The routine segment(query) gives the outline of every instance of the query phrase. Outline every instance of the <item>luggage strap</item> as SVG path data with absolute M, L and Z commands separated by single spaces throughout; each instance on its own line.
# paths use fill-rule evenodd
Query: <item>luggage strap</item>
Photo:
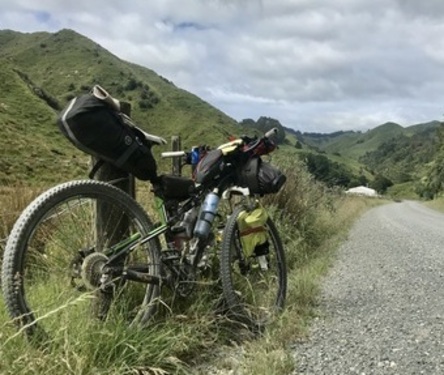
M 129 146 L 123 153 L 116 161 L 114 164 L 118 167 L 121 168 L 134 152 L 141 146 L 142 146 L 139 142 L 137 138 L 133 139 L 129 137 L 132 141 L 132 142 Z

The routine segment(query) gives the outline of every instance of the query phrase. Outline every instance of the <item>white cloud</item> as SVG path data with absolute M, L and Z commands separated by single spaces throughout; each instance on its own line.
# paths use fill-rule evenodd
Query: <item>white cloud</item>
M 177 0 L 133 0 L 129 2 L 114 0 L 80 0 L 73 2 L 54 0 L 2 0 L 0 27 L 21 31 L 54 30 L 71 28 L 89 37 L 122 58 L 148 67 L 218 107 L 236 119 L 271 116 L 280 120 L 284 125 L 307 131 L 327 131 L 370 128 L 387 121 L 398 121 L 403 125 L 440 118 L 444 102 L 444 41 L 444 2 L 437 0 L 418 1 L 404 0 L 182 0 L 179 7 Z

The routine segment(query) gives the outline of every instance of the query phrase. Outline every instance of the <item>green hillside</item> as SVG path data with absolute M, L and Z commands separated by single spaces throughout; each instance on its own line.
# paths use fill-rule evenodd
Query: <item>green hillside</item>
M 431 121 L 431 122 L 413 125 L 408 127 L 404 128 L 404 134 L 408 136 L 412 136 L 418 133 L 425 131 L 433 131 L 439 128 L 441 124 L 439 121 Z
M 335 154 L 339 154 L 343 156 L 357 160 L 368 152 L 375 151 L 384 143 L 391 139 L 403 136 L 410 137 L 423 131 L 435 131 L 440 124 L 437 120 L 429 123 L 415 125 L 404 128 L 398 124 L 389 122 L 376 127 L 363 133 L 359 131 L 341 131 L 328 134 L 310 133 L 299 133 L 298 138 L 303 142 L 324 152 Z
M 304 142 L 318 148 L 323 151 L 330 153 L 339 154 L 356 160 L 367 152 L 375 150 L 379 147 L 379 145 L 388 139 L 403 134 L 404 130 L 400 125 L 393 123 L 386 123 L 364 133 L 352 131 L 342 132 L 335 132 L 335 133 L 319 135 L 320 134 L 306 133 L 302 134 Z
M 302 143 L 321 153 L 327 154 L 329 158 L 340 162 L 345 165 L 353 166 L 373 175 L 387 178 L 395 184 L 401 184 L 411 190 L 417 189 L 422 180 L 428 180 L 430 165 L 434 163 L 441 144 L 439 139 L 438 132 L 441 122 L 433 121 L 428 123 L 413 125 L 405 128 L 395 123 L 388 122 L 364 133 L 351 131 L 344 132 L 342 131 L 329 134 L 305 133 L 299 133 L 298 138 Z
M 47 183 L 53 180 L 56 175 L 60 178 L 63 173 L 67 173 L 71 177 L 81 174 L 86 167 L 86 158 L 81 156 L 60 134 L 54 123 L 55 113 L 45 102 L 35 95 L 10 64 L 0 59 L 0 123 L 2 143 L 0 162 L 0 184 L 5 184 L 14 181 L 23 181 Z
M 147 131 L 168 138 L 173 135 L 181 135 L 184 147 L 204 141 L 209 144 L 217 144 L 225 140 L 228 133 L 236 134 L 240 131 L 236 121 L 189 92 L 176 87 L 173 83 L 149 69 L 123 61 L 89 39 L 71 30 L 63 30 L 53 34 L 44 32 L 27 34 L 7 30 L 0 32 L 0 89 L 0 126 L 2 130 L 3 142 L 1 159 L 0 183 L 27 180 L 37 182 L 61 181 L 61 173 L 67 178 L 77 175 L 84 175 L 87 159 L 60 136 L 55 124 L 56 114 L 72 97 L 88 91 L 95 84 L 103 85 L 114 97 L 132 103 L 132 116 L 139 125 Z M 46 172 L 44 176 L 40 172 L 43 167 Z
M 413 132 L 409 127 L 404 132 L 396 137 L 389 138 L 380 144 L 378 148 L 363 155 L 359 160 L 377 173 L 383 174 L 392 180 L 396 183 L 401 183 L 419 180 L 426 175 L 428 170 L 427 165 L 435 159 L 440 146 L 440 141 L 438 135 L 439 128 L 428 126 L 416 127 Z

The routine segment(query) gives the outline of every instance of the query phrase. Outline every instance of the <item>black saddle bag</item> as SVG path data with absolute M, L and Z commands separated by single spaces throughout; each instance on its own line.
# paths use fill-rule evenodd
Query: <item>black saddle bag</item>
M 93 92 L 74 98 L 60 114 L 57 121 L 58 126 L 62 132 L 77 148 L 86 153 L 108 162 L 142 180 L 154 180 L 157 176 L 157 165 L 151 151 L 151 144 L 137 128 L 133 126 L 130 118 L 121 112 L 119 102 L 111 97 L 99 98 Z M 106 91 L 100 88 L 107 96 Z

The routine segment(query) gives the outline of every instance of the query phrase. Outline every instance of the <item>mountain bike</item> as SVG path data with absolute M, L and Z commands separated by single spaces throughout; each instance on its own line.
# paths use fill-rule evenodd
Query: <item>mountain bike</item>
M 128 324 L 143 327 L 149 323 L 162 303 L 162 289 L 168 287 L 182 297 L 192 296 L 198 279 L 208 265 L 210 248 L 216 244 L 219 266 L 219 281 L 230 314 L 237 320 L 255 328 L 264 326 L 283 308 L 286 296 L 286 269 L 284 249 L 276 226 L 261 205 L 259 196 L 278 191 L 285 181 L 285 176 L 260 158 L 275 150 L 275 145 L 270 137 L 274 130 L 259 138 L 239 138 L 208 152 L 198 165 L 193 179 L 164 175 L 159 183 L 153 185 L 154 200 L 159 219 L 159 223 L 154 223 L 139 203 L 129 195 L 109 183 L 93 180 L 81 180 L 64 183 L 50 189 L 36 198 L 21 214 L 10 233 L 5 250 L 2 268 L 2 289 L 8 313 L 29 337 L 50 337 L 51 333 L 61 329 L 79 317 L 94 315 L 101 320 L 123 317 Z M 262 214 L 262 221 L 255 227 L 245 227 L 240 218 L 250 217 L 252 212 Z M 261 241 L 249 245 L 245 237 L 259 235 Z M 219 209 L 221 199 L 229 209 L 223 215 Z M 165 152 L 163 157 L 177 156 L 177 153 Z M 222 231 L 221 240 L 215 241 Z

